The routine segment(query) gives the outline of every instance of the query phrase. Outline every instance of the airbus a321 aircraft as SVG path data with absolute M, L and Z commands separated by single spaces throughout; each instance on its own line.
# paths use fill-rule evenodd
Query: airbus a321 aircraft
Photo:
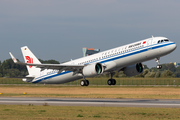
M 172 52 L 176 49 L 176 44 L 165 37 L 153 37 L 151 38 L 145 39 L 137 42 L 118 47 L 108 50 L 84 57 L 74 60 L 61 64 L 41 64 L 41 63 L 30 50 L 27 46 L 22 47 L 21 49 L 25 62 L 26 63 L 18 62 L 16 59 L 10 52 L 10 54 L 14 62 L 22 65 L 26 65 L 29 73 L 30 74 L 23 78 L 23 82 L 39 83 L 48 84 L 58 84 L 65 83 L 77 80 L 83 78 L 80 83 L 81 86 L 88 86 L 90 82 L 84 78 L 88 77 L 92 77 L 104 74 L 104 73 L 108 73 L 112 76 L 107 82 L 108 85 L 115 85 L 116 81 L 113 77 L 115 71 L 123 71 L 128 76 L 134 76 L 143 73 L 143 67 L 142 62 L 150 60 L 155 59 L 157 63 L 157 68 L 160 69 L 163 67 L 159 64 L 160 57 L 164 56 Z

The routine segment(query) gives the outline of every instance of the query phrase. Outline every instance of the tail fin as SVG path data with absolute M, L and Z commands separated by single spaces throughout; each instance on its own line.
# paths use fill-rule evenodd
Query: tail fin
M 41 63 L 31 51 L 27 46 L 23 46 L 25 47 L 21 47 L 21 49 L 25 63 L 28 63 L 41 64 Z M 40 75 L 40 73 L 41 69 L 39 68 L 34 67 L 36 66 L 26 66 L 29 73 L 29 77 L 30 76 L 36 77 L 34 76 Z

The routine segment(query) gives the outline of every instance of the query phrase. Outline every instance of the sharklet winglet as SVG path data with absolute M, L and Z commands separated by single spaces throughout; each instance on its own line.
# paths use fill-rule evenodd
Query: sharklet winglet
M 13 56 L 11 52 L 9 52 L 9 53 L 11 57 L 15 64 L 16 63 L 18 62 L 16 58 Z

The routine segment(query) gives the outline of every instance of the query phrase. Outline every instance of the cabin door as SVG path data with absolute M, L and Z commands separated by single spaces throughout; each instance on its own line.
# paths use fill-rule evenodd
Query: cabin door
M 152 49 L 152 38 L 148 39 L 148 43 L 147 46 L 148 44 L 148 49 Z

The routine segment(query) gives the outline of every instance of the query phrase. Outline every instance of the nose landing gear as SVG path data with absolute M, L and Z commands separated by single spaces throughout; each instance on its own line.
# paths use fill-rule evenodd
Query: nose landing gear
M 155 58 L 155 60 L 157 64 L 157 69 L 162 69 L 162 65 L 159 65 L 159 59 L 161 58 Z

